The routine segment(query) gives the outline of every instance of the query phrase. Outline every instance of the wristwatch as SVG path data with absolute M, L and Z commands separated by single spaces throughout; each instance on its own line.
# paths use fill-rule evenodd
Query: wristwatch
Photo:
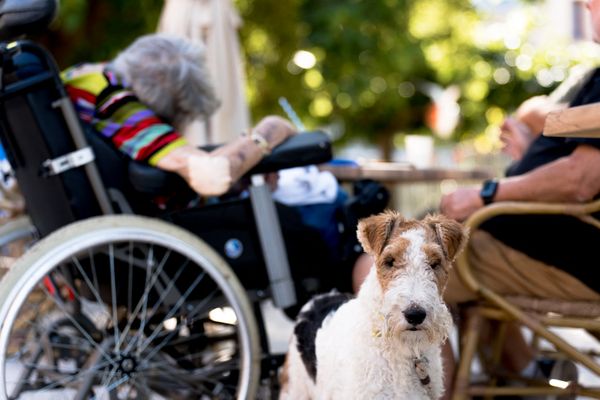
M 483 185 L 480 192 L 480 195 L 483 201 L 484 205 L 487 205 L 493 202 L 496 193 L 498 188 L 499 183 L 497 179 L 489 179 L 484 181 Z

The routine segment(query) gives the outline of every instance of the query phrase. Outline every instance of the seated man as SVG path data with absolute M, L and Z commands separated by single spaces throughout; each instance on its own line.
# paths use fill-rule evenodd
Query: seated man
M 600 234 L 597 229 L 576 219 L 563 216 L 500 216 L 490 220 L 470 235 L 469 251 L 474 274 L 489 288 L 503 294 L 520 295 L 571 300 L 600 300 L 600 283 L 596 278 L 595 266 L 597 258 L 596 244 L 600 242 Z M 464 188 L 442 197 L 441 209 L 446 215 L 461 221 L 486 204 L 499 201 L 588 202 L 600 195 L 600 139 L 555 138 L 537 136 L 520 159 L 510 170 L 510 175 L 503 179 L 486 181 L 482 188 Z M 510 340 L 503 355 L 506 367 L 516 372 L 527 372 L 535 368 L 534 355 L 522 340 L 517 327 L 513 325 L 512 330 L 507 336 Z M 600 69 L 596 69 L 569 105 L 576 106 L 600 101 Z M 450 277 L 446 293 L 446 301 L 452 305 L 475 299 L 475 294 L 470 292 L 454 274 Z M 587 5 L 591 12 L 596 42 L 600 37 L 600 0 L 590 0 Z

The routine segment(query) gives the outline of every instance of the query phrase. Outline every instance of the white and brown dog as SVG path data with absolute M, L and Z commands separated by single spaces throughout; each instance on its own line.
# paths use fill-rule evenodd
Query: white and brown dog
M 358 237 L 365 251 L 373 257 L 374 265 L 363 284 L 357 297 L 336 293 L 317 296 L 304 306 L 298 318 L 285 363 L 281 373 L 281 399 L 291 400 L 310 399 L 345 400 L 400 399 L 404 400 L 437 399 L 443 394 L 443 375 L 441 357 L 441 345 L 447 337 L 452 326 L 451 316 L 442 298 L 451 264 L 465 243 L 467 234 L 460 223 L 442 216 L 429 216 L 421 221 L 407 220 L 396 212 L 389 211 L 362 220 L 358 227 Z

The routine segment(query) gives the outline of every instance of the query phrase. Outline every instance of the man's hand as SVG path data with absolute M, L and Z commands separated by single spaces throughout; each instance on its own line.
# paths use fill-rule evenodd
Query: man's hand
M 484 205 L 479 193 L 479 188 L 461 188 L 452 193 L 443 196 L 440 205 L 440 211 L 445 215 L 459 221 L 463 221 L 469 217 L 473 213 Z
M 514 118 L 508 117 L 504 121 L 500 128 L 501 130 L 500 139 L 504 145 L 502 151 L 510 156 L 514 160 L 520 160 L 534 138 L 534 136 L 526 124 Z

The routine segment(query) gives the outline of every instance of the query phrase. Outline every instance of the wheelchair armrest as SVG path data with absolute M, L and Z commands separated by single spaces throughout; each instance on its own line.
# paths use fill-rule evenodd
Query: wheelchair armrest
M 292 136 L 274 149 L 271 154 L 266 157 L 246 174 L 247 175 L 270 172 L 287 168 L 322 163 L 330 160 L 332 156 L 331 144 L 327 135 L 321 132 L 307 132 Z M 145 194 L 160 194 L 189 189 L 185 180 L 175 173 L 168 172 L 139 162 L 132 161 L 128 165 L 128 175 L 130 183 L 137 192 Z M 210 151 L 217 146 L 205 146 L 205 150 Z
M 182 190 L 191 190 L 184 179 L 175 173 L 170 172 L 135 161 L 128 162 L 128 179 L 133 188 L 138 192 L 143 194 L 156 195 L 168 193 L 178 192 Z
M 308 165 L 324 163 L 331 160 L 332 156 L 332 152 L 331 143 L 329 137 L 323 132 L 316 131 L 314 132 L 305 132 L 292 136 L 278 146 L 258 164 L 247 173 L 248 175 L 271 172 L 283 169 Z
M 577 218 L 600 229 L 600 221 L 590 214 L 600 211 L 600 198 L 587 203 L 553 203 L 531 202 L 502 202 L 494 203 L 480 209 L 474 213 L 465 221 L 465 225 L 472 232 L 486 221 L 494 217 L 501 215 L 565 215 Z M 482 290 L 486 290 L 472 273 L 468 260 L 468 245 L 458 256 L 456 260 L 456 270 L 462 282 L 470 289 L 477 293 L 481 293 Z

